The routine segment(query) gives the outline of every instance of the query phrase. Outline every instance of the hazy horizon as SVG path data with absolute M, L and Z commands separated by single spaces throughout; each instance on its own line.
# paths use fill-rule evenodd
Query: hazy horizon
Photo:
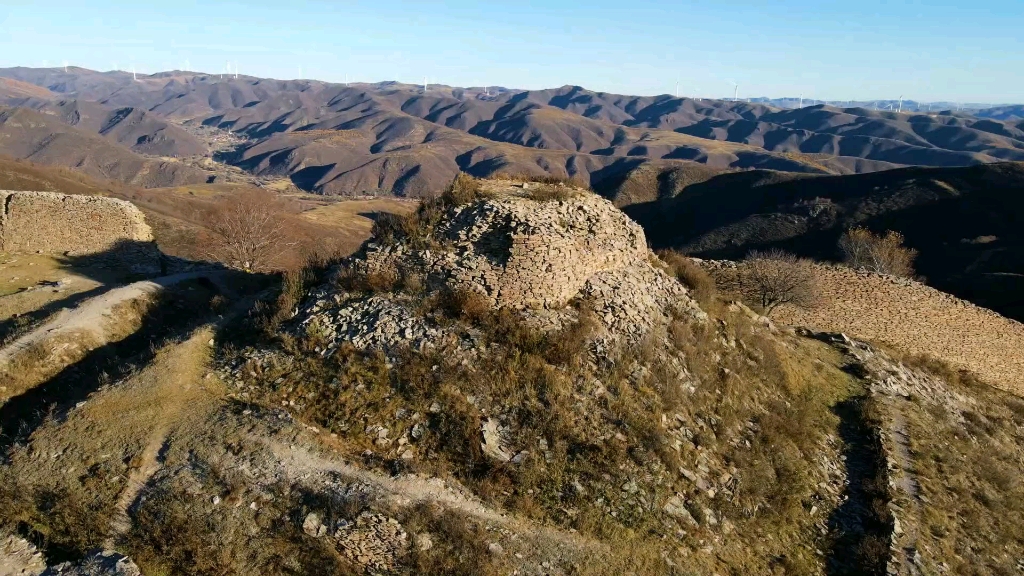
M 896 6 L 873 0 L 839 8 L 803 0 L 787 0 L 771 5 L 743 1 L 721 6 L 640 0 L 626 4 L 597 0 L 584 6 L 560 0 L 537 5 L 495 6 L 464 2 L 350 2 L 343 6 L 320 2 L 269 3 L 185 2 L 169 7 L 114 1 L 100 7 L 58 0 L 42 12 L 26 1 L 0 8 L 0 21 L 10 33 L 0 41 L 0 67 L 71 64 L 97 70 L 134 69 L 143 73 L 189 68 L 217 74 L 233 61 L 244 74 L 285 79 L 302 77 L 333 82 L 394 80 L 417 85 L 427 75 L 431 82 L 455 86 L 501 85 L 526 90 L 577 84 L 596 91 L 634 95 L 673 94 L 678 81 L 681 96 L 731 97 L 738 82 L 740 98 L 770 96 L 835 101 L 909 100 L 1000 104 L 1024 101 L 1024 78 L 1011 72 L 1024 67 L 1024 44 L 1017 33 L 1024 25 L 1024 13 L 1003 0 L 975 9 L 944 2 Z

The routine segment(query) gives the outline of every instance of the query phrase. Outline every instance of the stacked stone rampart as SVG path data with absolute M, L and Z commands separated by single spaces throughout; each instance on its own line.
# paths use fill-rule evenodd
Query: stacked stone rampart
M 138 251 L 138 245 L 150 242 L 153 236 L 140 210 L 128 201 L 96 196 L 70 195 L 52 192 L 0 191 L 0 252 L 14 252 L 71 253 L 85 255 L 102 253 L 114 250 Z
M 431 230 L 429 241 L 399 239 L 396 243 L 368 244 L 364 252 L 350 259 L 338 272 L 362 271 L 387 274 L 396 279 L 418 278 L 428 294 L 450 289 L 469 290 L 485 296 L 493 306 L 519 310 L 518 318 L 539 330 L 558 329 L 579 319 L 581 312 L 594 315 L 603 347 L 614 341 L 636 343 L 673 317 L 684 315 L 702 320 L 707 318 L 676 278 L 665 271 L 648 250 L 643 230 L 610 202 L 590 192 L 580 190 L 557 199 L 538 201 L 507 183 L 486 182 L 488 197 L 444 212 Z M 360 292 L 349 292 L 333 281 L 318 288 L 297 315 L 300 329 L 323 340 L 325 355 L 346 342 L 387 351 L 399 346 L 423 347 L 461 336 L 418 315 L 416 300 L 400 293 L 368 297 Z
M 563 306 L 579 293 L 589 279 L 600 273 L 647 263 L 648 251 L 643 229 L 606 200 L 594 194 L 581 193 L 567 200 L 540 202 L 508 194 L 472 204 L 458 210 L 447 218 L 435 235 L 452 248 L 429 251 L 410 251 L 402 246 L 384 247 L 367 255 L 371 266 L 400 268 L 413 263 L 433 284 L 465 287 L 485 294 L 495 305 L 519 308 L 555 308 Z
M 969 370 L 991 384 L 1019 394 L 1024 392 L 1024 325 L 993 312 L 911 280 L 838 266 L 814 265 L 820 291 L 819 304 L 809 310 L 786 305 L 774 311 L 771 318 L 779 322 L 826 332 L 843 332 L 853 337 L 885 343 L 905 353 L 927 355 L 941 359 L 956 367 Z M 718 277 L 728 282 L 728 276 L 737 269 L 720 263 L 708 263 Z

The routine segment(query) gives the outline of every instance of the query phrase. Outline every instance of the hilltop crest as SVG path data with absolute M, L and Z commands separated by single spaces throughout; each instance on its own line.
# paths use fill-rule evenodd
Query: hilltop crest
M 580 311 L 592 312 L 610 337 L 637 340 L 668 317 L 671 308 L 686 309 L 692 315 L 703 318 L 703 313 L 685 294 L 685 288 L 662 269 L 648 249 L 643 230 L 606 199 L 569 185 L 462 180 L 454 185 L 464 187 L 425 204 L 418 213 L 379 222 L 376 235 L 357 256 L 341 265 L 331 286 L 322 287 L 300 316 L 303 326 L 327 327 L 332 347 L 348 337 L 362 343 L 364 337 L 381 329 L 394 332 L 396 341 L 415 335 L 417 340 L 438 334 L 413 313 L 409 292 L 421 291 L 428 297 L 453 297 L 470 306 L 469 300 L 479 300 L 479 306 L 518 311 L 526 320 L 554 329 L 578 319 Z M 401 285 L 404 289 L 395 294 L 365 298 L 360 292 L 367 284 L 390 287 Z M 381 348 L 391 348 L 386 339 L 370 338 Z M 331 315 L 331 310 L 347 313 L 349 318 Z M 353 306 L 362 311 L 351 318 Z M 353 275 L 358 275 L 363 281 L 353 283 Z

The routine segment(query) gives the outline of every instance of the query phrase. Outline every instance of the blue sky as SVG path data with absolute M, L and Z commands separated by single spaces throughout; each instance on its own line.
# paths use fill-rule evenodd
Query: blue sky
M 112 0 L 105 2 L 0 0 L 0 66 L 56 66 L 65 62 L 100 70 L 135 67 L 142 73 L 182 67 L 187 59 L 192 69 L 219 73 L 228 61 L 237 62 L 242 73 L 279 78 L 307 77 L 329 80 L 422 82 L 424 76 L 448 85 L 501 85 L 525 89 L 577 84 L 596 90 L 633 94 L 672 93 L 678 80 L 683 94 L 717 97 L 733 94 L 732 82 L 740 83 L 739 96 L 798 96 L 827 100 L 899 98 L 983 102 L 1024 102 L 1024 0 L 886 2 L 875 0 L 837 3 L 824 0 L 657 2 L 646 0 L 563 0 L 503 2 L 361 1 L 148 2 Z

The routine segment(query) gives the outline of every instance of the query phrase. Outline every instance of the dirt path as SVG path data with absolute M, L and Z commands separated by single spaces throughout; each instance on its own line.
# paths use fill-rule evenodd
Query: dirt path
M 109 340 L 105 328 L 105 320 L 110 314 L 112 309 L 121 304 L 158 293 L 165 288 L 186 281 L 205 277 L 216 283 L 228 272 L 207 270 L 183 273 L 134 283 L 112 289 L 86 301 L 74 309 L 61 311 L 45 324 L 24 335 L 0 350 L 0 366 L 4 365 L 20 353 L 44 341 L 61 335 L 86 334 L 93 336 L 89 341 L 92 349 L 101 346 Z
M 162 467 L 161 454 L 166 446 L 168 437 L 185 409 L 192 415 L 201 409 L 193 403 L 201 398 L 189 391 L 206 391 L 205 386 L 199 386 L 210 363 L 209 343 L 218 328 L 247 310 L 262 293 L 237 301 L 218 322 L 207 325 L 195 331 L 188 340 L 173 346 L 166 354 L 150 365 L 136 378 L 141 384 L 152 388 L 151 393 L 155 395 L 167 390 L 173 400 L 163 406 L 160 419 L 155 423 L 146 446 L 139 457 L 139 464 L 130 474 L 125 488 L 118 498 L 111 524 L 111 534 L 106 545 L 111 548 L 115 539 L 130 530 L 131 522 L 128 512 L 152 477 Z
M 920 494 L 920 487 L 914 472 L 907 422 L 901 411 L 896 407 L 891 408 L 891 419 L 888 425 L 893 443 L 892 454 L 897 460 L 899 477 L 895 481 L 907 498 L 901 500 L 907 502 L 902 511 L 893 511 L 899 522 L 903 535 L 897 534 L 902 541 L 902 559 L 903 573 L 916 576 L 922 573 L 919 567 L 917 546 L 918 534 L 918 525 L 923 515 L 923 506 Z
M 298 445 L 287 445 L 268 439 L 267 445 L 275 456 L 291 474 L 310 476 L 337 474 L 375 487 L 389 503 L 405 508 L 426 502 L 439 504 L 445 508 L 465 514 L 478 520 L 498 525 L 537 541 L 578 550 L 606 551 L 607 546 L 579 535 L 544 526 L 539 526 L 492 509 L 469 493 L 449 486 L 441 478 L 427 478 L 410 474 L 392 477 L 352 465 L 344 461 L 326 458 Z

